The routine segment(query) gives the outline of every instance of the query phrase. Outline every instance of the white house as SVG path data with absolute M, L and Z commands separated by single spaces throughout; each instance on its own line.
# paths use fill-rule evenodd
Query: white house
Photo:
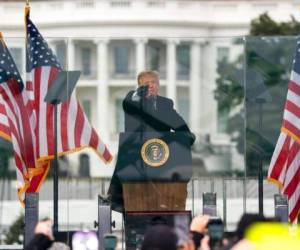
M 221 150 L 221 156 L 203 159 L 207 171 L 225 169 L 243 169 L 243 157 L 235 152 L 235 148 L 226 132 L 226 114 L 218 113 L 218 105 L 214 98 L 217 61 L 225 57 L 234 60 L 243 50 L 243 45 L 234 45 L 235 38 L 248 34 L 250 21 L 263 12 L 268 12 L 272 18 L 282 21 L 289 20 L 291 14 L 298 20 L 300 1 L 274 0 L 256 1 L 218 0 L 214 1 L 198 0 L 96 0 L 50 1 L 31 1 L 31 17 L 56 52 L 63 65 L 69 69 L 81 69 L 82 75 L 77 87 L 77 93 L 90 120 L 113 153 L 117 154 L 118 132 L 122 131 L 124 119 L 121 104 L 124 97 L 129 90 L 135 88 L 137 72 L 146 69 L 155 69 L 161 74 L 161 94 L 172 98 L 178 110 L 187 121 L 191 129 L 197 136 L 200 143 L 202 138 L 210 137 L 210 142 Z M 1 30 L 19 66 L 24 73 L 25 58 L 24 45 L 24 1 L 0 1 Z M 110 176 L 115 162 L 111 162 L 111 167 L 104 167 L 94 154 L 90 154 L 91 158 L 91 176 Z M 75 173 L 78 166 L 78 156 L 73 156 L 70 160 Z

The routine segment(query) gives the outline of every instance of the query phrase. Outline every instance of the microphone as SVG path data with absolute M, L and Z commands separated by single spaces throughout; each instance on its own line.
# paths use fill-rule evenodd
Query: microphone
M 157 96 L 151 96 L 148 98 L 151 109 L 155 111 L 157 110 Z
M 147 85 L 142 86 L 138 87 L 136 91 L 133 94 L 131 99 L 133 100 L 131 101 L 140 101 L 141 98 L 146 98 L 146 97 L 148 93 L 149 86 Z
M 143 85 L 145 86 L 140 86 L 137 90 L 137 94 L 141 97 L 143 98 L 147 96 L 149 88 L 149 86 L 147 85 Z
M 153 99 L 153 108 L 156 112 L 157 108 L 157 96 L 154 96 Z

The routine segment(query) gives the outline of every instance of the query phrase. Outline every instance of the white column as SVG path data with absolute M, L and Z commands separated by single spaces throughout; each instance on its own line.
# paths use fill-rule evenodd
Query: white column
M 75 44 L 73 39 L 71 38 L 70 37 L 67 41 L 67 70 L 75 70 L 76 66 L 75 68 Z
M 217 71 L 218 62 L 217 61 L 217 46 L 224 46 L 224 42 L 222 43 L 211 39 L 205 41 L 202 45 L 202 55 L 203 60 L 202 67 L 202 75 L 201 90 L 200 107 L 206 107 L 201 109 L 201 117 L 200 130 L 201 134 L 209 134 L 211 138 L 212 143 L 216 142 L 229 143 L 231 138 L 225 133 L 219 133 L 218 128 L 218 102 L 215 98 L 216 80 L 218 76 Z
M 190 78 L 190 90 L 189 88 L 190 94 L 189 92 L 190 100 L 190 127 L 193 132 L 198 135 L 200 134 L 201 120 L 201 113 L 203 113 L 203 108 L 205 107 L 201 107 L 201 96 L 202 74 L 202 64 L 201 66 L 202 59 L 201 61 L 202 54 L 201 47 L 202 41 L 197 39 L 198 40 L 194 40 L 191 46 L 190 55 L 191 55 L 190 60 L 191 69 Z
M 109 39 L 104 39 L 100 40 L 94 40 L 97 45 L 97 83 L 97 131 L 105 142 L 108 142 L 109 136 L 108 121 L 109 117 L 108 113 L 109 101 L 108 94 L 109 96 L 108 75 L 108 69 L 107 65 L 108 55 L 108 46 Z
M 202 73 L 201 96 L 201 102 L 200 106 L 204 108 L 201 113 L 202 120 L 201 125 L 201 134 L 210 134 L 212 138 L 215 136 L 217 129 L 217 102 L 215 99 L 214 92 L 216 87 L 215 82 L 217 77 L 216 68 L 216 48 L 213 40 L 209 40 L 204 42 L 202 48 L 202 52 L 204 60 L 203 59 L 202 69 L 203 67 Z
M 174 39 L 168 39 L 167 42 L 167 76 L 166 81 L 167 79 L 166 91 L 166 95 L 174 101 L 174 102 L 175 107 L 177 102 L 176 87 L 176 45 L 178 42 L 178 40 Z
M 136 52 L 136 75 L 140 72 L 146 69 L 146 65 L 145 60 L 146 56 L 145 45 L 147 41 L 147 39 L 145 38 L 137 38 L 136 40 L 135 38 Z

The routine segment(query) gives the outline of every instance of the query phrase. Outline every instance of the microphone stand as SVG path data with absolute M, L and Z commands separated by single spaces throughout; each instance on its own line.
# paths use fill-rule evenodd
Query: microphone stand
M 141 144 L 143 144 L 144 138 L 144 133 L 146 129 L 146 125 L 143 117 L 145 113 L 146 109 L 146 100 L 145 100 L 148 90 L 148 86 L 142 86 L 141 89 L 140 93 L 138 93 L 138 95 L 140 94 L 140 113 L 140 124 L 141 122 L 140 131 L 140 140 Z M 141 169 L 145 176 L 145 179 L 147 179 L 147 175 L 145 171 L 145 168 L 144 163 L 145 162 L 141 161 Z
M 58 139 L 57 141 L 58 131 L 57 125 L 58 119 L 58 113 L 57 106 L 63 102 L 69 99 L 71 95 L 80 76 L 80 71 L 60 71 L 56 76 L 47 92 L 46 97 L 45 95 L 44 101 L 53 105 L 54 107 L 53 121 L 54 123 L 54 155 L 53 160 L 51 164 L 51 168 L 53 168 L 53 228 L 53 232 L 54 234 L 58 233 L 58 180 L 59 171 L 58 156 Z

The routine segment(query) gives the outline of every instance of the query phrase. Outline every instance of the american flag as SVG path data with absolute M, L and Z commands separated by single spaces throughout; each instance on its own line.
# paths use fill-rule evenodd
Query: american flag
M 40 162 L 51 159 L 54 157 L 54 112 L 54 106 L 44 101 L 46 94 L 57 74 L 62 68 L 57 58 L 45 40 L 39 32 L 37 28 L 30 19 L 28 10 L 26 17 L 27 43 L 26 63 L 27 79 L 26 83 L 30 98 L 36 117 L 36 145 L 37 157 Z M 58 111 L 57 134 L 57 146 L 58 154 L 61 155 L 79 150 L 85 147 L 92 147 L 98 154 L 105 163 L 111 162 L 112 157 L 107 147 L 101 140 L 94 129 L 90 124 L 78 101 L 77 100 L 74 91 L 68 100 L 62 103 L 57 106 Z
M 297 40 L 296 52 L 294 60 L 290 79 L 288 85 L 288 91 L 285 106 L 281 131 L 280 135 L 271 160 L 268 175 L 269 180 L 276 182 L 282 190 L 283 194 L 287 195 L 288 199 L 289 215 L 290 221 L 294 221 L 297 217 L 300 211 L 300 37 Z
M 16 167 L 17 179 L 17 186 L 20 200 L 24 201 L 24 192 L 38 192 L 39 186 L 36 180 L 43 178 L 43 173 L 46 173 L 48 168 L 48 164 L 37 164 L 36 161 L 35 142 L 34 125 L 35 120 L 27 94 L 24 88 L 24 85 L 15 63 L 4 42 L 1 34 L 0 39 L 0 136 L 12 142 Z

